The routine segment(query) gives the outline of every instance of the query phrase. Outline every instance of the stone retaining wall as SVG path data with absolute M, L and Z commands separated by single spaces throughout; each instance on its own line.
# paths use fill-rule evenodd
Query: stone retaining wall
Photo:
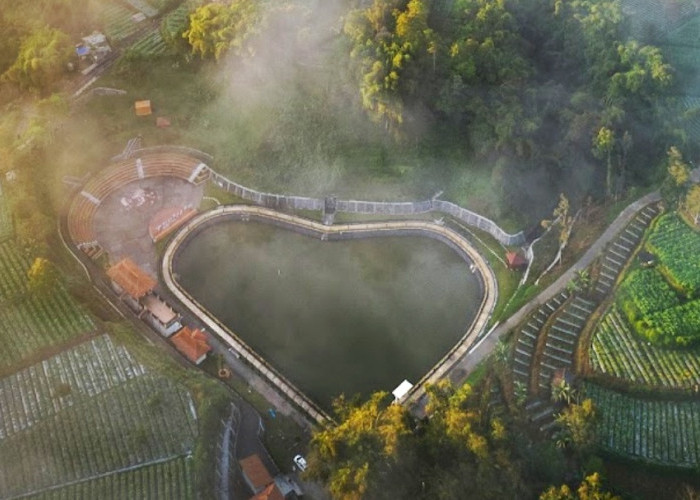
M 263 220 L 324 239 L 337 239 L 398 234 L 417 234 L 438 239 L 452 247 L 470 263 L 474 272 L 479 274 L 483 291 L 482 301 L 474 320 L 460 340 L 404 398 L 405 403 L 414 401 L 424 393 L 424 382 L 434 382 L 446 374 L 454 362 L 464 354 L 485 328 L 497 300 L 497 285 L 492 271 L 482 256 L 472 247 L 470 242 L 449 228 L 428 221 L 403 221 L 344 224 L 326 226 L 318 222 L 275 211 L 268 208 L 242 205 L 220 206 L 193 219 L 179 231 L 166 249 L 162 262 L 162 273 L 165 284 L 176 297 L 205 323 L 223 341 L 235 350 L 312 419 L 319 423 L 328 422 L 330 417 L 227 327 L 221 323 L 182 288 L 173 277 L 173 260 L 178 247 L 198 228 L 220 217 L 235 218 L 242 220 Z

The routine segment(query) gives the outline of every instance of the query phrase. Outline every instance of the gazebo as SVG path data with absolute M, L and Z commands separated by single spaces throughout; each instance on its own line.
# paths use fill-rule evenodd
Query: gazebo
M 521 269 L 527 266 L 527 260 L 518 252 L 512 251 L 506 252 L 506 263 L 509 269 L 514 270 Z

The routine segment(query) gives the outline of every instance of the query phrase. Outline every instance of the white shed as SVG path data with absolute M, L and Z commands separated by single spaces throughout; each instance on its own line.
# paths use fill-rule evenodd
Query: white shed
M 414 385 L 405 379 L 391 392 L 394 397 L 394 402 L 400 402 L 403 397 L 412 389 L 413 386 Z

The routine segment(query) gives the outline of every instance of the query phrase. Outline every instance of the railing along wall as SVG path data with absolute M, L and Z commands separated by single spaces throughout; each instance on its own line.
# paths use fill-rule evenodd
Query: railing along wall
M 468 225 L 486 231 L 504 245 L 509 246 L 522 245 L 525 241 L 523 230 L 514 234 L 507 233 L 491 220 L 453 203 L 441 200 L 427 200 L 415 202 L 389 202 L 346 200 L 336 200 L 336 211 L 342 213 L 392 215 L 413 215 L 434 212 L 441 212 L 456 218 Z M 262 192 L 249 188 L 231 180 L 209 168 L 211 181 L 221 188 L 241 198 L 269 208 L 295 210 L 323 210 L 325 203 L 324 198 L 316 198 L 284 195 Z
M 336 212 L 370 215 L 412 215 L 438 212 L 450 215 L 467 225 L 487 232 L 505 246 L 516 246 L 526 243 L 523 230 L 513 234 L 506 232 L 490 219 L 448 201 L 433 199 L 413 202 L 395 202 L 348 200 L 335 200 L 335 208 Z M 253 189 L 236 182 L 217 172 L 207 165 L 210 175 L 210 180 L 220 187 L 240 198 L 247 200 L 259 205 L 280 210 L 305 210 L 320 211 L 324 209 L 325 198 L 305 197 L 264 192 Z M 192 148 L 181 146 L 164 145 L 138 149 L 129 153 L 130 157 L 151 153 L 168 152 L 176 152 L 188 154 L 210 164 L 213 162 L 213 157 L 207 153 Z

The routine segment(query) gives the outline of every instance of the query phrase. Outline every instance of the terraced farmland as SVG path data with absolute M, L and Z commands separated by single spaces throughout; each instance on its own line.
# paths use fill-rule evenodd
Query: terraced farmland
M 41 420 L 56 414 L 87 398 L 95 396 L 146 373 L 146 369 L 138 363 L 134 359 L 125 348 L 113 344 L 108 336 L 103 335 L 0 380 L 0 415 L 7 417 L 0 421 L 0 440 L 27 429 Z
M 132 45 L 128 50 L 132 53 L 139 56 L 155 56 L 162 55 L 169 52 L 170 50 L 166 44 L 159 30 L 155 29 Z
M 161 22 L 161 33 L 163 38 L 167 44 L 173 47 L 184 44 L 184 39 L 182 38 L 182 34 L 187 27 L 189 20 L 188 18 L 191 8 L 188 2 L 185 2 L 176 9 L 166 15 Z
M 127 471 L 108 475 L 65 487 L 55 489 L 27 497 L 36 500 L 100 499 L 165 499 L 174 500 L 195 498 L 192 480 L 192 470 L 191 459 L 184 457 L 180 457 L 158 464 Z
M 599 435 L 599 444 L 605 449 L 615 454 L 650 463 L 680 467 L 695 468 L 700 464 L 700 401 L 666 401 L 638 399 L 591 384 L 585 384 L 585 396 L 592 398 L 600 411 L 601 421 L 597 428 Z
M 2 498 L 28 494 L 105 476 L 116 482 L 109 488 L 166 488 L 157 484 L 167 483 L 176 488 L 182 483 L 187 491 L 192 476 L 171 482 L 167 467 L 162 469 L 165 478 L 158 478 L 159 468 L 138 475 L 131 471 L 127 476 L 115 473 L 148 466 L 191 454 L 197 432 L 194 404 L 188 392 L 167 378 L 151 374 L 134 360 L 124 348 L 114 345 L 107 335 L 94 339 L 0 381 L 0 494 Z M 148 478 L 149 484 L 130 485 L 128 477 Z
M 0 366 L 11 366 L 42 350 L 62 344 L 94 330 L 95 326 L 87 312 L 59 285 L 48 294 L 34 295 L 27 293 L 27 274 L 30 264 L 11 240 L 0 243 L 0 307 L 0 323 L 3 327 L 0 337 L 4 345 L 0 352 Z
M 132 16 L 138 12 L 128 8 L 117 2 L 111 2 L 104 6 L 100 14 L 100 18 L 106 35 L 114 42 L 118 42 L 127 37 L 135 33 L 139 27 L 139 23 L 134 22 Z
M 665 215 L 659 219 L 658 223 L 650 234 L 647 244 L 648 248 L 659 258 L 661 264 L 659 268 L 669 282 L 690 296 L 700 289 L 700 263 L 696 257 L 700 251 L 700 233 L 690 228 L 675 212 Z
M 674 389 L 690 388 L 700 383 L 700 349 L 680 350 L 664 349 L 650 345 L 633 333 L 617 307 L 612 307 L 600 322 L 593 338 L 590 354 L 591 366 L 595 371 L 634 382 L 641 385 Z

